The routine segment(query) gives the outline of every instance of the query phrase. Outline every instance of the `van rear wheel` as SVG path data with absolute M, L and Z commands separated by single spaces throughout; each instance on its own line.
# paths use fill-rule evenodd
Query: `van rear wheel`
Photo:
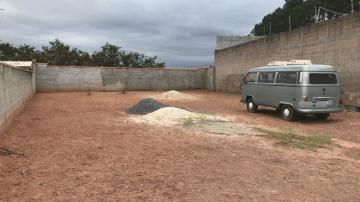
M 296 113 L 292 107 L 288 105 L 284 105 L 281 109 L 281 115 L 282 119 L 286 120 L 287 121 L 291 121 L 295 120 L 296 116 Z
M 323 120 L 327 120 L 330 115 L 329 113 L 324 113 L 326 114 L 317 114 L 315 115 L 318 119 Z
M 247 100 L 247 111 L 252 113 L 256 113 L 258 111 L 258 107 L 254 102 L 252 98 L 251 98 Z

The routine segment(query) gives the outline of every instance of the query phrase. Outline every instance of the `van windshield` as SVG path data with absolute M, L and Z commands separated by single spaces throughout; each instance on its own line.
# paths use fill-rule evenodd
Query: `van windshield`
M 312 84 L 337 84 L 337 79 L 336 74 L 332 73 L 310 73 L 309 78 L 309 83 Z

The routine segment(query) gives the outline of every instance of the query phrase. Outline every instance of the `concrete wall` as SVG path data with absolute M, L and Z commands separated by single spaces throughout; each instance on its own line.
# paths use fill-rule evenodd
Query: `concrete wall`
M 213 69 L 138 69 L 98 67 L 80 67 L 58 66 L 49 66 L 46 64 L 38 64 L 36 70 L 36 81 L 37 91 L 41 92 L 52 91 L 84 91 L 88 90 L 107 91 L 118 91 L 124 88 L 125 83 L 127 83 L 127 90 L 176 90 L 213 88 L 214 84 Z
M 305 59 L 311 59 L 313 63 L 334 65 L 341 73 L 343 84 L 343 91 L 346 104 L 360 107 L 360 12 L 351 15 L 320 23 L 307 26 L 284 33 L 261 39 L 225 49 L 215 51 L 216 79 L 216 89 L 228 92 L 240 92 L 240 88 L 241 78 L 247 70 L 253 67 L 266 65 L 269 61 L 278 60 Z
M 2 136 L 6 130 L 6 128 L 10 123 L 15 114 L 19 112 L 29 98 L 35 93 L 34 78 L 34 72 L 30 70 L 27 70 L 3 64 L 0 63 L 0 136 Z
M 204 89 L 211 90 L 215 91 L 215 68 L 210 68 L 206 70 L 207 74 L 205 80 L 206 78 L 207 83 L 206 81 L 206 88 Z
M 36 68 L 36 87 L 37 91 L 78 91 L 90 89 L 95 90 L 103 90 L 102 84 L 101 68 L 83 67 L 79 68 L 69 67 L 48 66 L 47 64 L 37 64 Z
M 245 43 L 255 40 L 260 39 L 265 37 L 263 36 L 218 36 L 217 39 L 216 46 L 216 50 L 218 50 L 234 46 Z

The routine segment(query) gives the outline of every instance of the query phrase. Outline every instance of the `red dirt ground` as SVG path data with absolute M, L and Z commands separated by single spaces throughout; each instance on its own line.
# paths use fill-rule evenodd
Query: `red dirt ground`
M 188 91 L 199 100 L 169 100 L 164 102 L 197 111 L 232 116 L 239 122 L 270 127 L 291 128 L 300 131 L 332 134 L 342 144 L 329 149 L 321 149 L 316 152 L 276 146 L 269 140 L 249 135 L 232 138 L 204 135 L 185 130 L 135 124 L 127 120 L 126 109 L 146 97 L 157 96 L 159 92 L 131 92 L 124 95 L 117 93 L 92 93 L 91 97 L 83 93 L 50 93 L 38 94 L 33 97 L 20 115 L 15 118 L 6 136 L 0 142 L 0 147 L 18 148 L 25 152 L 25 156 L 0 156 L 0 201 L 142 201 L 146 200 L 155 201 L 287 201 L 360 201 L 360 148 L 359 144 L 360 114 L 345 112 L 333 115 L 328 121 L 319 121 L 309 118 L 302 118 L 296 122 L 290 123 L 282 121 L 273 110 L 267 110 L 257 114 L 249 114 L 239 102 L 239 96 L 201 91 Z

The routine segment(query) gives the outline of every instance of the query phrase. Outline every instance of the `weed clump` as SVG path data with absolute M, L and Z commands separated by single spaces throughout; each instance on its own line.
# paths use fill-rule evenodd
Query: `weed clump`
M 332 139 L 329 135 L 319 134 L 300 135 L 289 129 L 282 132 L 274 131 L 260 128 L 256 128 L 257 131 L 262 134 L 263 137 L 275 140 L 277 145 L 284 145 L 296 148 L 302 149 L 306 149 L 315 150 L 319 148 L 324 148 L 329 146 L 333 144 L 333 140 Z

